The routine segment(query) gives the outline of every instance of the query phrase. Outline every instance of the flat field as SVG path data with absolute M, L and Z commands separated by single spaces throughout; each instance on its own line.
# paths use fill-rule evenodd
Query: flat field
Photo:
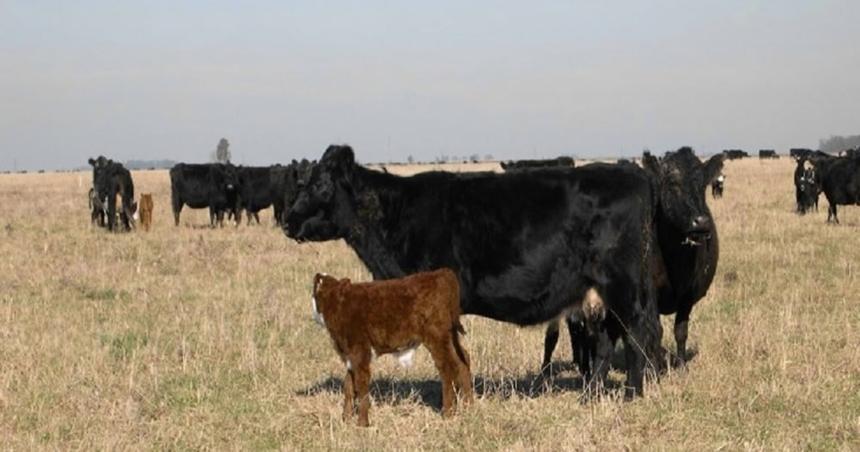
M 697 353 L 686 370 L 673 370 L 658 382 L 648 382 L 644 398 L 624 403 L 615 394 L 583 405 L 578 373 L 568 365 L 571 349 L 564 332 L 555 355 L 561 369 L 550 386 L 532 384 L 542 356 L 543 327 L 520 328 L 467 315 L 465 345 L 472 355 L 477 402 L 448 421 L 440 418 L 440 385 L 428 353 L 419 348 L 415 366 L 402 370 L 390 356 L 375 361 L 370 429 L 361 429 L 340 420 L 342 368 L 324 331 L 310 319 L 310 279 L 318 270 L 363 281 L 370 277 L 352 251 L 342 242 L 295 244 L 271 224 L 270 210 L 261 213 L 267 224 L 209 230 L 206 211 L 183 211 L 182 225 L 174 228 L 169 206 L 169 180 L 165 171 L 133 172 L 137 193 L 154 193 L 155 215 L 153 231 L 113 234 L 90 226 L 86 199 L 91 173 L 0 175 L 0 448 L 7 450 L 185 449 L 384 450 L 788 450 L 811 449 L 860 450 L 860 207 L 842 207 L 840 226 L 825 225 L 826 200 L 818 213 L 801 217 L 793 213 L 792 161 L 784 157 L 778 161 L 727 161 L 725 197 L 709 201 L 719 231 L 721 254 L 715 282 L 691 316 L 690 345 Z M 664 345 L 674 347 L 670 318 L 664 318 Z M 395 166 L 391 172 L 415 172 L 419 168 Z M 465 165 L 461 170 L 490 168 Z

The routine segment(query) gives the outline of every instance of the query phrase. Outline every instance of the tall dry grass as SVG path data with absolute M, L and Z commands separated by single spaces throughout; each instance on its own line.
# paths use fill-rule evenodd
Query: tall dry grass
M 612 397 L 582 405 L 577 372 L 564 367 L 547 390 L 534 390 L 532 383 L 542 352 L 543 328 L 520 328 L 474 317 L 464 318 L 478 394 L 477 403 L 451 420 L 441 419 L 439 379 L 426 351 L 419 351 L 416 367 L 403 370 L 389 357 L 374 364 L 372 428 L 362 429 L 340 422 L 342 367 L 324 332 L 311 321 L 309 295 L 311 276 L 320 270 L 361 280 L 369 276 L 352 252 L 341 242 L 297 245 L 272 226 L 206 229 L 206 211 L 184 211 L 181 227 L 172 226 L 167 172 L 134 172 L 137 192 L 153 192 L 156 205 L 152 233 L 111 234 L 90 226 L 85 200 L 91 174 L 0 175 L 0 432 L 2 449 L 398 449 L 402 450 L 759 449 L 860 449 L 860 299 L 857 264 L 860 260 L 860 208 L 842 208 L 842 226 L 825 225 L 825 210 L 802 218 L 793 213 L 792 163 L 784 159 L 775 162 L 743 161 L 727 162 L 725 198 L 710 202 L 719 229 L 722 253 L 714 285 L 692 314 L 690 345 L 698 352 L 686 371 L 675 371 L 647 387 L 646 397 L 626 404 Z M 564 335 L 556 359 L 569 362 L 570 350 Z M 666 319 L 665 345 L 673 347 L 670 319 Z M 391 166 L 391 172 L 417 169 Z

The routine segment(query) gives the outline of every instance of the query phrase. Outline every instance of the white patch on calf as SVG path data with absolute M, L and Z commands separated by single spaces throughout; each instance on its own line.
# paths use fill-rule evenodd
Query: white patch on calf
M 348 359 L 345 360 L 346 369 L 348 370 L 352 370 L 352 364 L 350 360 Z
M 317 301 L 315 296 L 316 295 L 312 296 L 312 303 L 313 319 L 319 324 L 324 327 L 325 327 L 325 323 L 323 315 L 318 311 L 317 305 Z
M 405 368 L 411 367 L 414 361 L 414 357 L 417 346 L 401 351 L 395 353 L 400 365 Z

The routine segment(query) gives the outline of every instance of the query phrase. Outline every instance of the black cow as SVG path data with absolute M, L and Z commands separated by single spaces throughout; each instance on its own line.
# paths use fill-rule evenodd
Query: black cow
M 686 346 L 689 316 L 694 305 L 705 295 L 713 280 L 719 255 L 717 232 L 705 199 L 705 189 L 720 173 L 723 163 L 724 155 L 713 156 L 704 164 L 695 156 L 690 148 L 682 148 L 676 152 L 669 152 L 660 160 L 648 155 L 643 156 L 643 164 L 658 192 L 656 224 L 659 248 L 652 256 L 652 279 L 657 290 L 659 312 L 664 315 L 675 314 L 674 334 L 677 346 L 676 361 L 682 364 L 687 360 Z M 601 347 L 611 347 L 618 337 L 595 336 L 577 317 L 567 317 L 567 323 L 572 343 L 574 359 L 584 376 L 594 371 L 605 372 L 595 360 L 594 352 Z M 542 373 L 548 373 L 552 355 L 558 340 L 558 321 L 547 327 Z M 608 339 L 609 344 L 598 344 Z
M 775 150 L 762 149 L 760 150 L 759 151 L 759 158 L 762 159 L 777 159 L 779 158 L 778 154 L 776 154 Z
M 817 212 L 818 200 L 821 189 L 814 167 L 809 167 L 805 164 L 812 161 L 807 160 L 812 153 L 808 153 L 798 158 L 796 168 L 794 174 L 794 179 L 796 199 L 796 210 L 799 214 L 803 215 L 813 208 Z M 828 156 L 827 159 L 832 158 Z
M 837 205 L 851 205 L 860 204 L 860 157 L 822 157 L 814 156 L 811 160 L 813 161 L 817 182 L 829 203 L 827 222 L 835 221 L 838 225 Z
M 580 168 L 500 174 L 491 173 L 461 174 L 430 172 L 402 178 L 357 166 L 351 147 L 330 145 L 287 214 L 286 234 L 297 241 L 345 239 L 376 279 L 388 279 L 432 268 L 449 267 L 456 270 L 462 286 L 461 301 L 463 312 L 521 325 L 533 325 L 548 321 L 572 310 L 588 310 L 600 327 L 624 338 L 629 364 L 626 395 L 641 394 L 646 357 L 657 362 L 662 334 L 649 267 L 653 248 L 654 194 L 646 172 L 632 165 L 595 164 Z M 600 363 L 608 361 L 612 350 L 604 349 L 599 353 Z
M 260 224 L 258 212 L 271 206 L 276 195 L 273 188 L 271 176 L 274 166 L 260 167 L 248 167 L 240 166 L 238 169 L 239 191 L 240 207 L 246 211 L 248 224 L 250 225 L 252 217 Z
M 789 152 L 790 157 L 797 159 L 807 158 L 814 152 L 810 149 L 804 148 L 791 148 Z
M 575 162 L 573 158 L 566 156 L 561 156 L 554 159 L 532 160 L 522 160 L 503 162 L 505 161 L 500 162 L 501 168 L 506 172 L 531 169 L 532 168 L 557 167 L 562 167 L 566 168 L 575 167 Z
M 239 192 L 238 177 L 236 167 L 229 163 L 192 164 L 178 163 L 170 171 L 172 207 L 176 226 L 179 225 L 180 213 L 184 205 L 197 209 L 209 207 L 210 226 L 215 226 L 216 222 L 223 227 L 224 212 L 232 212 L 238 224 L 239 218 Z
M 714 199 L 723 197 L 723 195 L 725 180 L 724 174 L 720 173 L 711 183 L 711 192 Z
M 733 149 L 729 150 L 724 150 L 722 154 L 725 154 L 726 158 L 730 160 L 740 159 L 744 158 L 749 157 L 749 154 L 745 151 L 737 149 Z
M 102 217 L 106 217 L 106 223 L 108 230 L 113 231 L 117 229 L 117 216 L 121 222 L 124 230 L 131 230 L 134 225 L 134 215 L 137 209 L 137 204 L 134 200 L 134 187 L 130 172 L 121 164 L 108 159 L 101 155 L 96 159 L 88 159 L 89 164 L 93 167 L 93 193 L 97 200 L 93 200 L 91 195 L 91 219 L 95 220 L 97 218 L 100 225 L 106 224 Z M 103 215 L 95 213 L 97 208 L 101 208 Z M 117 203 L 118 197 L 120 202 L 120 210 L 117 212 Z
M 296 198 L 299 187 L 309 176 L 310 169 L 314 163 L 304 159 L 297 161 L 294 159 L 290 164 L 285 166 L 277 165 L 272 169 L 271 176 L 272 189 L 275 194 L 273 198 L 273 205 L 274 215 L 277 223 L 282 226 L 285 224 L 288 207 L 292 205 Z

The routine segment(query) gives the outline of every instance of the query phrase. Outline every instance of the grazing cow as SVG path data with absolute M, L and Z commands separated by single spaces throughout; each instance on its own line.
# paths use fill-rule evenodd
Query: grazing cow
M 720 173 L 711 183 L 711 191 L 713 199 L 720 198 L 723 196 L 725 178 L 724 174 Z
M 180 213 L 184 205 L 197 209 L 209 207 L 210 226 L 214 227 L 216 222 L 223 227 L 224 212 L 232 212 L 238 224 L 239 193 L 238 179 L 236 167 L 229 163 L 194 164 L 178 163 L 170 171 L 172 208 L 174 214 L 175 226 L 179 225 Z
M 148 232 L 150 230 L 152 221 L 152 214 L 154 206 L 152 196 L 150 193 L 145 193 L 141 195 L 139 203 L 140 221 L 144 231 Z
M 694 305 L 706 294 L 715 274 L 719 254 L 717 232 L 705 199 L 705 189 L 720 173 L 723 163 L 724 155 L 715 155 L 703 164 L 687 147 L 668 153 L 659 161 L 651 155 L 643 155 L 643 163 L 658 191 L 656 226 L 659 247 L 652 256 L 652 279 L 657 291 L 659 311 L 664 315 L 675 314 L 674 333 L 677 347 L 676 362 L 682 365 L 687 359 L 686 346 L 689 316 Z M 578 317 L 567 317 L 567 321 L 572 343 L 574 359 L 583 374 L 587 376 L 593 371 L 604 372 L 594 358 L 595 351 L 607 337 L 596 337 Z M 544 374 L 548 373 L 552 354 L 558 339 L 558 321 L 547 329 L 542 370 Z M 608 335 L 610 346 L 618 339 L 612 335 Z
M 760 150 L 759 151 L 759 158 L 762 159 L 777 159 L 779 158 L 778 154 L 776 154 L 775 150 L 762 149 Z
M 534 168 L 557 167 L 568 168 L 575 167 L 575 162 L 573 158 L 565 156 L 561 156 L 554 159 L 536 160 L 522 160 L 503 162 L 505 161 L 500 162 L 500 165 L 505 172 L 524 170 Z
M 345 364 L 347 372 L 344 382 L 344 421 L 352 416 L 355 397 L 359 400 L 359 425 L 368 427 L 370 364 L 374 355 L 396 354 L 404 366 L 411 364 L 415 349 L 423 344 L 430 352 L 439 373 L 442 385 L 442 414 L 447 417 L 454 413 L 455 388 L 460 392 L 465 403 L 471 403 L 473 395 L 469 356 L 459 340 L 459 334 L 466 334 L 460 322 L 460 291 L 456 275 L 449 268 L 432 272 L 419 273 L 399 279 L 354 284 L 348 279 L 338 280 L 330 276 L 318 274 L 314 277 L 313 306 L 315 319 L 328 330 L 336 350 Z
M 258 212 L 271 206 L 275 195 L 272 184 L 272 180 L 271 176 L 273 167 L 248 167 L 240 166 L 238 169 L 239 191 L 240 207 L 246 211 L 248 225 L 250 225 L 252 217 L 260 224 Z
M 350 146 L 329 146 L 288 212 L 285 233 L 297 241 L 323 241 L 344 238 L 376 279 L 388 279 L 432 268 L 449 267 L 457 272 L 461 285 L 461 305 L 463 312 L 521 325 L 536 325 L 582 309 L 585 302 L 596 305 L 591 313 L 612 312 L 599 328 L 618 332 L 626 344 L 628 368 L 625 397 L 641 394 L 646 360 L 657 363 L 662 333 L 649 268 L 653 246 L 654 194 L 647 173 L 633 165 L 594 164 L 571 169 L 535 169 L 527 172 L 462 174 L 430 172 L 404 177 L 374 171 L 356 164 Z M 602 348 L 598 354 L 601 361 L 609 362 L 611 350 Z
M 824 157 L 812 156 L 817 182 L 829 203 L 827 223 L 833 221 L 838 224 L 837 205 L 860 205 L 860 157 Z
M 118 216 L 125 230 L 130 230 L 134 225 L 134 216 L 138 207 L 134 199 L 134 187 L 130 172 L 119 163 L 100 155 L 97 159 L 88 159 L 89 164 L 93 166 L 93 188 L 94 193 L 100 201 L 102 209 L 106 217 L 108 230 L 114 231 L 117 227 L 117 218 Z M 116 210 L 119 203 L 120 211 Z M 99 203 L 93 203 L 94 208 Z

